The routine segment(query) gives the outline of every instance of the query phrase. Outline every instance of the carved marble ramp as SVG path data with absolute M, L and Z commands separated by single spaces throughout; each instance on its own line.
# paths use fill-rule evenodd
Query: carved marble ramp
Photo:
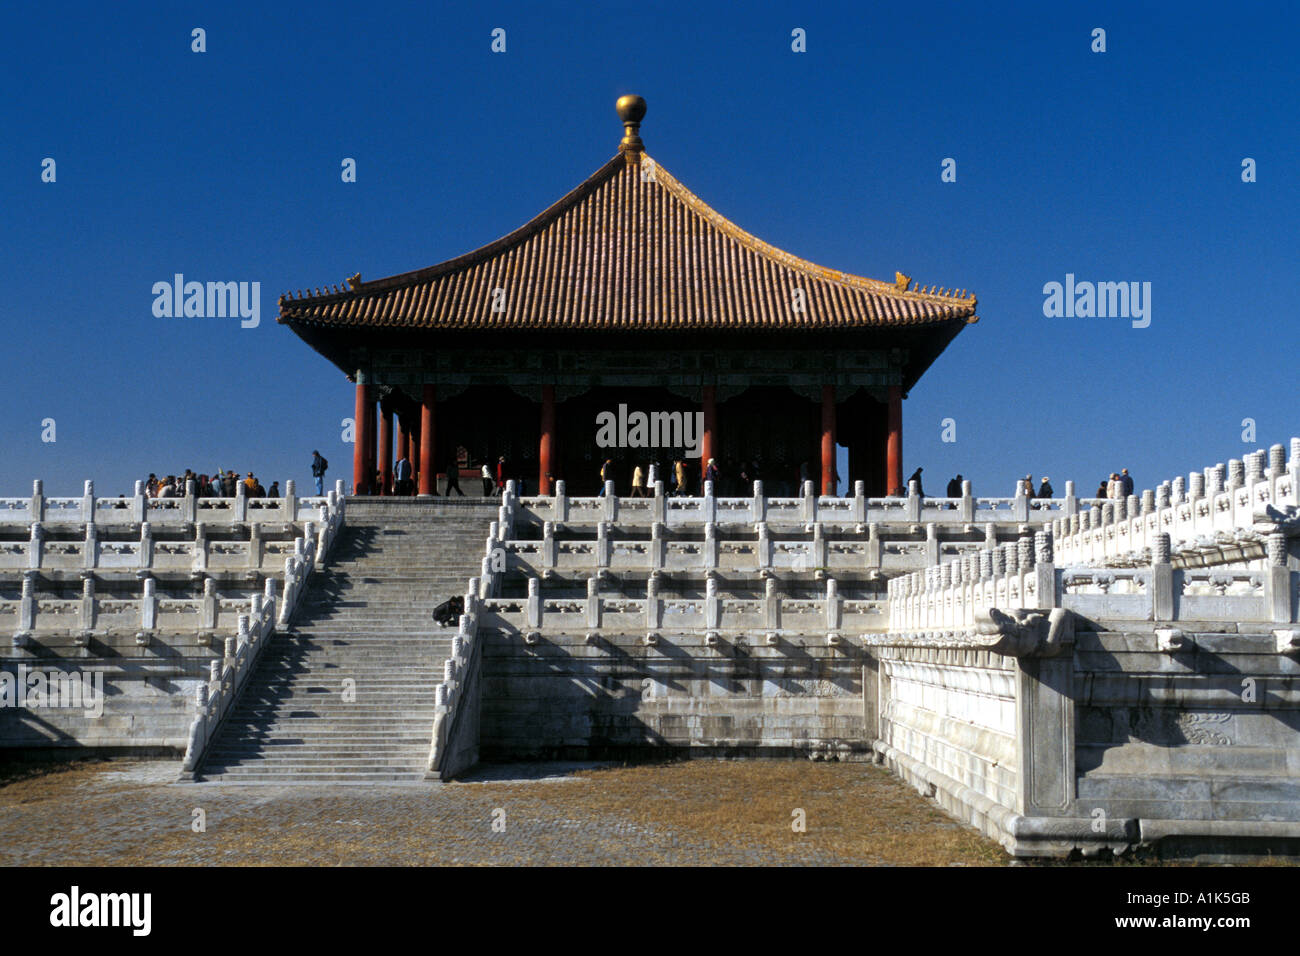
M 204 781 L 270 784 L 411 782 L 424 780 L 435 704 L 434 689 L 450 650 L 454 628 L 439 628 L 432 618 L 433 608 L 451 596 L 464 593 L 467 580 L 477 571 L 491 520 L 496 516 L 496 503 L 349 498 L 347 522 L 328 567 L 316 577 L 289 630 L 277 635 L 209 750 L 197 776 Z M 346 681 L 353 681 L 354 700 L 345 698 Z

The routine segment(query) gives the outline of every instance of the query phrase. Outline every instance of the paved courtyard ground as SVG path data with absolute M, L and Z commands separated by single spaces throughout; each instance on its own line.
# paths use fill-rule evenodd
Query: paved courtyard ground
M 32 776 L 8 770 L 0 784 L 0 864 L 9 865 L 521 865 L 1006 865 L 1010 859 L 996 843 L 959 824 L 886 771 L 869 764 L 704 760 L 634 767 L 525 765 L 486 768 L 471 781 L 437 786 L 267 786 L 177 783 L 178 761 L 118 761 L 76 764 Z M 806 833 L 792 826 L 803 819 Z

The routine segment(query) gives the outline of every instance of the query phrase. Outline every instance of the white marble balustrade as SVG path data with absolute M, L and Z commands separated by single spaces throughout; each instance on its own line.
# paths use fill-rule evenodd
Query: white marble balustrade
M 1158 534 L 1168 534 L 1174 555 L 1234 539 L 1255 540 L 1257 524 L 1270 522 L 1265 516 L 1268 508 L 1287 514 L 1300 506 L 1300 439 L 1292 438 L 1289 461 L 1281 444 L 1228 463 L 1191 474 L 1187 482 L 1180 478 L 1122 500 L 1101 502 L 1075 515 L 1059 517 L 1052 522 L 1055 552 L 1061 564 L 1097 565 L 1146 561 Z
M 230 498 L 206 498 L 195 495 L 194 481 L 189 482 L 183 497 L 150 499 L 144 495 L 144 483 L 137 480 L 134 495 L 123 497 L 95 497 L 93 481 L 86 481 L 81 497 L 46 497 L 43 492 L 43 481 L 36 480 L 30 497 L 0 497 L 0 525 L 41 523 L 45 525 L 95 525 L 101 527 L 130 526 L 151 523 L 157 527 L 199 524 L 224 525 L 251 523 L 295 523 L 309 520 L 321 522 L 329 505 L 327 497 L 298 497 L 293 479 L 285 482 L 285 495 L 280 498 L 248 498 L 243 483 L 237 483 L 237 496 Z M 343 481 L 338 481 L 334 493 L 341 498 L 345 494 Z
M 1020 495 L 1007 498 L 975 498 L 970 495 L 970 482 L 964 482 L 965 495 L 956 499 L 917 496 L 914 482 L 907 497 L 866 498 L 863 482 L 856 482 L 853 497 L 815 496 L 812 482 L 806 482 L 801 498 L 767 498 L 761 481 L 755 482 L 752 497 L 715 497 L 712 482 L 706 483 L 703 497 L 675 497 L 667 495 L 662 481 L 652 484 L 653 495 L 645 498 L 616 497 L 613 482 L 607 482 L 606 495 L 594 497 L 569 497 L 561 480 L 554 496 L 531 496 L 517 499 L 517 519 L 534 525 L 549 522 L 580 527 L 616 520 L 621 526 L 648 526 L 659 523 L 673 529 L 718 525 L 765 523 L 774 527 L 804 526 L 814 523 L 841 525 L 892 523 L 959 525 L 998 522 L 1041 525 L 1061 516 L 1074 516 L 1082 502 L 1074 496 L 1073 483 L 1067 481 L 1065 498 L 1035 499 Z
M 890 632 L 901 633 L 968 631 L 978 625 L 977 617 L 992 607 L 1000 610 L 1065 608 L 1091 619 L 1149 621 L 1207 621 L 1288 625 L 1296 620 L 1300 575 L 1287 568 L 1282 534 L 1271 535 L 1269 565 L 1263 569 L 1179 569 L 1171 566 L 1169 538 L 1164 534 L 1155 539 L 1153 558 L 1146 567 L 1116 568 L 1080 566 L 1062 568 L 1055 565 L 1050 536 L 1040 531 L 1031 546 L 1028 538 L 946 564 L 903 575 L 888 582 Z

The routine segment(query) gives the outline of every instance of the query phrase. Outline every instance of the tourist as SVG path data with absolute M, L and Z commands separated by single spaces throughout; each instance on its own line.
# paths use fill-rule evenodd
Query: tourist
M 318 450 L 314 450 L 313 455 L 311 469 L 315 484 L 316 495 L 320 496 L 324 494 L 324 480 L 325 474 L 328 468 L 328 461 L 320 454 Z
M 221 481 L 222 497 L 235 497 L 237 482 L 234 470 L 227 470 Z
M 1054 491 L 1047 476 L 1044 476 L 1037 493 L 1037 498 L 1042 499 L 1049 499 L 1053 497 Z
M 631 481 L 631 497 L 636 498 L 641 498 L 645 497 L 644 474 L 641 465 L 638 463 L 634 468 Z
M 453 488 L 459 496 L 466 496 L 459 484 L 459 464 L 457 459 L 447 463 L 444 469 L 447 477 L 446 487 L 444 491 L 445 496 L 450 496 Z M 437 495 L 437 489 L 436 472 L 432 483 L 433 489 L 433 493 Z
M 1099 486 L 1096 494 L 1096 498 L 1101 499 L 1108 497 L 1108 483 L 1106 479 L 1104 479 L 1099 482 Z
M 716 494 L 720 477 L 720 473 L 716 463 L 716 459 L 710 458 L 707 463 L 702 479 L 701 493 L 704 494 L 708 483 L 712 482 Z
M 174 476 L 167 476 L 166 480 L 157 489 L 154 496 L 156 498 L 172 498 L 177 497 L 174 482 Z
M 1113 500 L 1117 500 L 1123 496 L 1123 485 L 1120 479 L 1120 474 L 1112 472 L 1110 476 L 1106 498 Z
M 606 493 L 607 483 L 613 481 L 613 464 L 612 459 L 607 458 L 601 466 L 599 474 L 600 488 L 597 496 L 604 496 Z
M 492 495 L 493 485 L 493 480 L 491 470 L 489 464 L 485 461 L 482 466 L 481 470 L 482 490 L 483 496 L 487 497 Z
M 907 484 L 908 494 L 912 494 L 912 484 L 915 483 L 915 493 L 919 496 L 924 496 L 921 477 L 923 469 L 919 466 L 910 477 Z
M 278 481 L 273 481 L 272 485 L 267 496 L 271 498 L 280 498 L 281 496 L 280 490 L 278 485 Z
M 1119 480 L 1122 486 L 1122 495 L 1126 497 L 1134 495 L 1134 482 L 1127 468 L 1123 468 Z
M 409 496 L 411 492 L 411 479 L 412 467 L 408 458 L 403 454 L 394 467 L 395 494 L 399 496 Z
M 496 494 L 503 496 L 505 491 L 507 478 L 506 461 L 505 457 L 502 456 L 498 458 L 496 477 Z
M 674 476 L 674 496 L 680 497 L 685 495 L 687 488 L 686 465 L 684 459 L 679 459 L 674 462 L 673 474 Z

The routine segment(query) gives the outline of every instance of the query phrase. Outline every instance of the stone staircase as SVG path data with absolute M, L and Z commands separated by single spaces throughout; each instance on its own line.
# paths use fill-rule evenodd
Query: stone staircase
M 434 606 L 465 591 L 468 580 L 479 572 L 489 525 L 498 513 L 495 502 L 350 498 L 347 503 L 347 522 L 325 569 L 316 575 L 288 631 L 277 634 L 204 758 L 198 778 L 209 781 L 286 784 L 403 782 L 424 780 L 434 713 L 434 693 L 456 629 L 438 627 L 431 617 Z M 347 680 L 353 681 L 353 701 L 344 700 Z

